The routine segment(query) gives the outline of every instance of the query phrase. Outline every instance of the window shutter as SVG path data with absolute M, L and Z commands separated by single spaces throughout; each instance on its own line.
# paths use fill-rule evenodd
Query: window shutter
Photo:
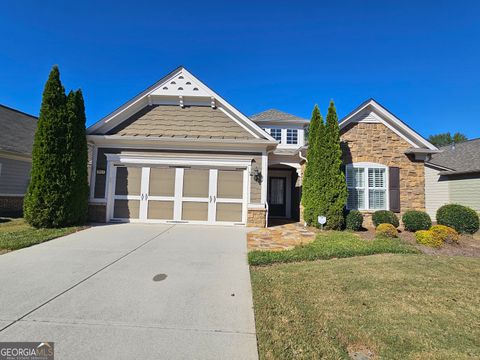
M 389 167 L 389 200 L 390 210 L 396 213 L 400 213 L 400 168 L 396 167 Z

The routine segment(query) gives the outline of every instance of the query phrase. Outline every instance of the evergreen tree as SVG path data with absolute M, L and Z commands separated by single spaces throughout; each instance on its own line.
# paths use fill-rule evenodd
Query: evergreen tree
M 36 227 L 58 227 L 63 225 L 67 222 L 68 216 L 66 204 L 68 185 L 68 179 L 65 161 L 65 146 L 67 142 L 66 136 L 68 132 L 66 108 L 66 97 L 64 88 L 61 83 L 58 67 L 54 66 L 45 85 L 39 117 L 35 134 L 32 152 L 32 166 L 30 183 L 24 201 L 24 216 L 28 223 Z
M 88 206 L 88 176 L 87 171 L 88 151 L 87 147 L 85 122 L 86 122 L 84 102 L 81 89 L 74 92 L 70 91 L 67 100 L 68 130 L 65 156 L 68 168 L 68 173 L 70 188 L 68 192 L 68 199 L 67 203 L 69 219 L 68 217 L 68 223 L 73 224 L 81 224 L 86 221 Z
M 320 195 L 320 185 L 319 187 L 320 173 L 319 169 L 320 161 L 320 151 L 319 144 L 324 132 L 324 123 L 319 109 L 316 104 L 313 110 L 308 133 L 308 148 L 307 159 L 302 186 L 302 200 L 304 219 L 307 224 L 312 225 L 317 224 L 317 220 Z
M 322 155 L 319 170 L 321 174 L 320 185 L 321 189 L 320 198 L 319 214 L 326 216 L 327 220 L 327 227 L 331 229 L 341 229 L 344 223 L 344 209 L 347 199 L 348 194 L 345 176 L 342 170 L 342 152 L 340 144 L 340 132 L 336 110 L 332 100 L 328 109 L 324 135 L 321 139 L 320 150 Z

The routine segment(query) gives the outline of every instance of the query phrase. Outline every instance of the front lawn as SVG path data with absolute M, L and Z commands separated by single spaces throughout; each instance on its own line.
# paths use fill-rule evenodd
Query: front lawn
M 78 231 L 81 228 L 77 227 L 72 227 L 49 229 L 37 229 L 30 226 L 22 219 L 0 218 L 0 251 L 15 250 L 37 244 L 59 237 Z
M 251 267 L 256 326 L 260 359 L 348 359 L 356 353 L 356 359 L 465 359 L 480 358 L 480 302 L 480 260 L 474 258 L 452 257 L 436 257 L 424 255 L 398 255 L 384 254 L 372 256 L 256 267 Z
M 347 232 L 338 232 L 332 231 L 330 232 L 320 233 L 314 241 L 306 245 L 298 246 L 291 250 L 281 251 L 252 251 L 248 255 L 250 265 L 265 265 L 274 263 L 304 261 L 321 259 L 342 258 L 355 256 L 368 255 L 383 253 L 418 253 L 419 251 L 398 239 L 378 238 L 371 240 L 364 240 L 355 234 Z

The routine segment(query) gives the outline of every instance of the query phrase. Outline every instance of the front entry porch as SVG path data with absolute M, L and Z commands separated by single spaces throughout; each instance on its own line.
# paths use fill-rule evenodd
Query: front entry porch
M 281 224 L 292 223 L 298 222 L 300 218 L 300 210 L 301 188 L 298 174 L 296 169 L 286 165 L 277 165 L 269 168 L 268 173 L 268 194 L 267 198 L 269 209 L 268 226 L 273 226 Z

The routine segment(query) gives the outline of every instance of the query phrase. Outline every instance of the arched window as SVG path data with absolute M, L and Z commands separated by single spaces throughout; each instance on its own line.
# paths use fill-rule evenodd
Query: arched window
M 346 177 L 348 192 L 347 209 L 369 210 L 385 210 L 389 208 L 388 193 L 388 167 L 384 165 L 372 163 L 355 163 L 346 165 Z

